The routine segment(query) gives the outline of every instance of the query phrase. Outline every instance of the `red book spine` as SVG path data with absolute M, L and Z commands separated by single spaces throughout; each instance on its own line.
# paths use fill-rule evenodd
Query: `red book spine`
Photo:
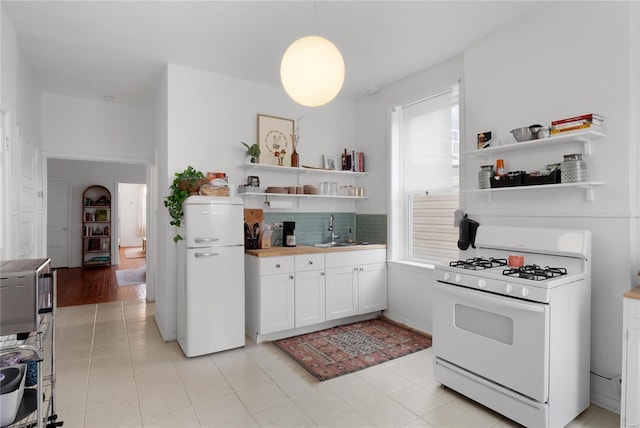
M 590 120 L 594 119 L 598 120 L 602 120 L 605 119 L 601 116 L 596 114 L 590 113 L 592 114 L 587 114 L 579 116 L 563 119 L 550 122 L 552 126 L 564 123 L 577 121 Z

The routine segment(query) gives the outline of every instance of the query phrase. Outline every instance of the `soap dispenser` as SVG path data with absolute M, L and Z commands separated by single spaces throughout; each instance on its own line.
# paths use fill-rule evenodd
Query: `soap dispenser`
M 352 228 L 351 230 L 350 228 L 348 233 L 346 242 L 349 243 L 353 243 L 352 232 Z

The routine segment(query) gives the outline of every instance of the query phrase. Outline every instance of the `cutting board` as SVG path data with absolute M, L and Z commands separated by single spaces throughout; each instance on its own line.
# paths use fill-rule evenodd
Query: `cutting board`
M 262 209 L 244 209 L 244 219 L 247 224 L 251 227 L 253 227 L 253 224 L 257 222 L 258 224 L 262 223 L 264 218 Z

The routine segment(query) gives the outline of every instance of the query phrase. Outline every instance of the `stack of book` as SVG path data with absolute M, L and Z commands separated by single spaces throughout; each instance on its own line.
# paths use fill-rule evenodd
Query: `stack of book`
M 602 115 L 591 113 L 584 115 L 562 119 L 551 122 L 551 127 L 550 131 L 551 135 L 556 135 L 561 133 L 585 129 L 602 129 L 604 118 Z
M 361 172 L 365 172 L 364 157 L 364 152 L 356 152 L 355 150 L 349 151 L 345 150 L 342 156 L 342 170 L 347 171 Z

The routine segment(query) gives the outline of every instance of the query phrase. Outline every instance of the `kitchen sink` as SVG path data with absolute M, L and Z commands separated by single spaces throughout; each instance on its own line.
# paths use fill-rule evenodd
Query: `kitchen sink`
M 371 243 L 367 242 L 354 242 L 350 243 L 346 242 L 335 242 L 333 243 L 314 244 L 314 247 L 323 248 L 344 247 L 348 247 L 361 246 L 368 245 Z

